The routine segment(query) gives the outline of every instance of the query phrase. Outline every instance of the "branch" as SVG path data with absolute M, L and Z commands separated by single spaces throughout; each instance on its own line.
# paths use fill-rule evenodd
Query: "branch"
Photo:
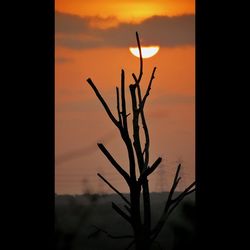
M 126 205 L 124 205 L 124 207 L 131 215 L 131 208 Z
M 112 208 L 121 216 L 127 221 L 131 224 L 132 222 L 131 223 L 131 218 L 125 213 L 113 202 L 112 203 Z
M 154 67 L 151 77 L 147 90 L 140 104 L 140 111 L 142 110 L 145 104 L 146 100 L 150 93 L 151 88 L 153 80 L 155 77 L 154 75 L 156 70 L 156 67 Z
M 136 33 L 136 36 L 138 48 L 139 49 L 140 61 L 140 71 L 138 79 L 137 80 L 134 74 L 133 75 L 133 76 L 137 83 L 139 83 L 142 77 L 143 73 L 143 61 L 141 48 L 139 36 L 137 31 Z
M 170 206 L 172 201 L 172 197 L 175 191 L 176 187 L 177 187 L 179 182 L 181 178 L 180 176 L 179 178 L 180 167 L 181 169 L 181 164 L 179 164 L 177 168 L 173 183 L 170 191 L 168 197 L 164 210 L 163 214 L 164 213 L 166 213 Z
M 149 166 L 146 170 L 144 170 L 138 180 L 139 183 L 142 183 L 147 177 L 148 176 L 158 167 L 162 160 L 162 159 L 160 156 L 153 164 L 150 168 Z
M 133 113 L 134 117 L 137 116 L 137 118 L 139 113 L 137 107 L 137 106 L 136 91 L 135 93 L 136 89 L 136 85 L 134 84 L 130 84 L 129 87 L 131 95 L 132 105 Z
M 174 199 L 173 198 L 172 202 L 176 202 L 178 200 L 182 198 L 182 196 L 185 196 L 195 191 L 195 187 L 194 189 L 192 189 L 196 184 L 195 180 L 194 182 L 187 187 L 181 194 Z
M 173 183 L 167 200 L 163 213 L 159 221 L 155 227 L 151 232 L 152 236 L 152 240 L 153 240 L 157 237 L 165 223 L 169 216 L 183 199 L 184 199 L 184 197 L 191 193 L 195 191 L 196 190 L 191 188 L 195 185 L 195 182 L 194 182 L 185 189 L 177 198 L 173 199 L 172 198 L 172 197 L 177 186 L 181 178 L 180 176 L 179 178 L 180 167 L 181 169 L 181 164 L 179 164 L 177 168 L 177 169 Z
M 121 193 L 108 181 L 99 173 L 96 174 L 106 183 L 106 184 L 120 196 L 127 204 L 131 206 L 131 204 L 125 196 Z
M 189 186 L 189 190 L 191 191 L 184 191 L 179 195 L 178 199 L 176 199 L 172 200 L 173 207 L 172 205 L 171 209 L 169 209 L 168 215 L 170 215 L 182 200 L 188 195 L 194 192 L 195 190 L 195 188 L 191 190 L 190 190 L 195 184 L 195 182 L 193 183 Z
M 145 135 L 145 146 L 143 152 L 144 154 L 145 152 L 145 168 L 147 168 L 149 161 L 149 151 L 150 141 L 149 134 L 146 121 L 144 114 L 144 107 L 146 100 L 146 99 L 149 94 L 151 87 L 152 81 L 154 77 L 154 72 L 155 74 L 156 67 L 155 67 L 152 74 L 148 88 L 146 93 L 143 99 L 142 101 L 142 99 L 140 91 L 140 87 L 138 84 L 138 92 L 140 105 L 139 106 L 139 111 L 141 115 L 142 123 Z
M 152 229 L 151 234 L 153 234 L 152 239 L 153 240 L 157 237 L 165 223 L 168 217 L 169 216 L 167 212 L 171 204 L 173 194 L 174 194 L 175 189 L 177 186 L 180 180 L 179 175 L 181 164 L 179 164 L 177 168 L 173 183 L 170 191 L 168 197 L 167 201 L 162 214 L 157 224 L 153 230 Z
M 128 184 L 129 186 L 130 184 L 130 178 L 127 172 L 124 170 L 123 169 L 115 160 L 108 151 L 103 144 L 99 143 L 97 144 L 100 149 L 103 153 L 108 159 L 111 163 L 116 169 L 124 178 Z
M 127 123 L 127 118 L 129 114 L 126 113 L 126 107 L 125 88 L 125 75 L 124 70 L 122 70 L 121 75 L 121 94 L 122 110 L 121 115 L 122 113 L 123 126 L 123 130 L 121 126 L 120 131 L 122 138 L 126 145 L 128 153 L 129 161 L 130 167 L 129 165 L 131 181 L 133 182 L 137 181 L 136 180 L 135 161 L 133 149 L 131 141 L 128 130 Z
M 94 225 L 92 226 L 95 227 L 97 230 L 89 235 L 88 238 L 96 237 L 94 236 L 101 232 L 105 233 L 109 238 L 116 239 L 121 239 L 130 238 L 134 238 L 134 236 L 130 235 L 115 236 L 109 233 L 105 230 L 98 227 Z
M 142 109 L 141 112 L 142 123 L 145 135 L 145 146 L 143 151 L 143 155 L 145 152 L 145 162 L 144 167 L 147 168 L 149 161 L 149 149 L 150 141 L 149 134 L 146 122 L 144 115 L 144 113 Z
M 127 117 L 128 115 L 126 113 L 126 105 L 125 88 L 125 75 L 124 70 L 122 70 L 121 75 L 121 93 L 122 107 L 122 111 L 123 125 L 126 132 L 128 132 L 127 121 Z
M 138 34 L 136 31 L 136 34 L 137 42 L 140 54 L 140 74 L 138 78 L 138 80 L 134 73 L 132 75 L 135 81 L 135 85 L 137 86 L 139 102 L 139 112 L 141 115 L 142 123 L 145 135 L 145 147 L 143 151 L 143 155 L 145 152 L 145 160 L 144 167 L 147 168 L 149 161 L 149 147 L 150 141 L 149 134 L 147 126 L 146 121 L 143 110 L 146 100 L 146 99 L 149 94 L 154 76 L 156 68 L 157 67 L 154 67 L 149 84 L 147 91 L 142 101 L 141 93 L 140 84 L 139 85 L 143 72 L 143 61 L 142 56 L 140 43 Z
M 96 95 L 102 104 L 104 108 L 106 111 L 106 112 L 114 124 L 119 128 L 119 123 L 113 115 L 109 108 L 107 104 L 96 87 L 90 78 L 88 78 L 87 81 L 94 91 Z
M 137 159 L 140 172 L 141 174 L 144 168 L 144 163 L 142 151 L 141 146 L 139 128 L 139 113 L 137 108 L 136 89 L 136 85 L 134 84 L 132 84 L 129 86 L 130 90 L 132 102 L 133 116 L 133 137 L 134 141 L 133 142 L 134 148 L 136 152 Z
M 120 104 L 119 89 L 120 88 L 116 87 L 116 91 L 117 101 L 117 109 L 119 121 L 119 122 L 122 127 L 122 121 L 121 117 Z
M 133 245 L 134 243 L 135 245 L 135 240 L 133 240 L 133 241 L 129 243 L 129 244 L 125 249 L 125 250 L 129 250 Z
M 137 107 L 135 90 L 137 89 L 139 108 L 141 104 L 142 100 L 140 85 L 140 83 L 143 73 L 143 61 L 140 43 L 139 37 L 137 31 L 136 35 L 140 56 L 140 73 L 138 78 L 132 73 L 133 78 L 134 76 L 135 84 L 130 87 L 134 117 L 133 121 L 134 133 L 134 146 L 136 151 L 140 173 L 141 175 L 144 170 L 148 168 L 149 158 L 149 134 L 144 114 L 142 107 L 141 112 Z M 150 201 L 149 188 L 147 178 L 146 176 L 142 183 L 143 192 L 144 214 L 144 222 L 146 230 L 145 233 L 147 234 L 151 227 L 151 212 Z M 145 156 L 145 161 L 144 159 L 141 146 L 139 130 L 139 115 L 141 115 L 142 123 L 145 135 L 145 150 L 144 148 Z
M 195 182 L 193 183 L 178 196 L 178 199 L 172 200 L 170 202 L 166 212 L 164 213 L 163 214 L 160 220 L 155 228 L 151 233 L 153 234 L 152 239 L 153 240 L 157 237 L 160 232 L 166 221 L 170 215 L 179 204 L 184 198 L 186 196 L 190 194 L 195 191 L 195 188 L 191 190 L 190 190 L 195 184 Z M 170 207 L 172 204 L 173 206 L 170 209 Z M 169 208 L 169 212 L 168 210 Z

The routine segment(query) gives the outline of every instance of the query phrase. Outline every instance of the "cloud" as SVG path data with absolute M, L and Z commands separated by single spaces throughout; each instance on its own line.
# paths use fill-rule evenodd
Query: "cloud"
M 120 47 L 135 46 L 135 31 L 138 31 L 144 45 L 150 45 L 155 44 L 164 47 L 174 47 L 179 46 L 194 45 L 195 39 L 195 15 L 186 15 L 170 17 L 166 16 L 153 16 L 138 24 L 132 23 L 120 23 L 116 22 L 114 17 L 110 18 L 90 17 L 81 17 L 64 13 L 56 12 L 56 45 L 67 47 L 73 49 L 81 49 L 101 47 Z M 101 23 L 102 27 L 97 25 Z
M 55 16 L 55 21 L 56 33 L 80 33 L 84 32 L 89 29 L 88 20 L 85 18 L 81 18 L 80 16 L 63 13 L 56 11 Z
M 70 62 L 72 62 L 72 59 L 71 58 L 61 57 L 56 57 L 55 60 L 56 63 L 59 64 L 64 64 Z

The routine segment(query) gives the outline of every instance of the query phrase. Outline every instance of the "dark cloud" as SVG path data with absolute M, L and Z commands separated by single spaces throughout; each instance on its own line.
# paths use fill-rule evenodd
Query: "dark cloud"
M 56 56 L 55 61 L 57 64 L 62 64 L 67 63 L 72 61 L 72 59 L 64 57 L 57 57 Z
M 68 14 L 59 12 L 56 11 L 55 17 L 55 21 L 56 33 L 81 33 L 86 31 L 87 29 L 88 31 L 88 20 L 75 15 Z
M 194 45 L 195 39 L 195 15 L 185 15 L 172 17 L 164 16 L 153 16 L 145 20 L 141 24 L 125 23 L 120 23 L 115 27 L 103 29 L 91 26 L 91 22 L 94 22 L 93 18 L 102 19 L 99 17 L 81 17 L 64 13 L 56 12 L 56 33 L 60 34 L 56 39 L 56 45 L 67 47 L 74 49 L 81 49 L 99 47 L 120 47 L 135 46 L 135 31 L 138 31 L 144 45 L 156 44 L 164 47 L 172 47 L 190 45 Z

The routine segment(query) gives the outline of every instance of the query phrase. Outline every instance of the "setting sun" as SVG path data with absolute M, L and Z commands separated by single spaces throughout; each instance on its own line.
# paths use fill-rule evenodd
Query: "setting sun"
M 160 47 L 158 46 L 151 46 L 147 47 L 143 46 L 141 47 L 142 53 L 142 57 L 145 58 L 149 58 L 155 55 L 156 55 L 159 50 Z M 132 54 L 137 57 L 140 57 L 139 49 L 136 47 L 130 47 L 129 49 Z

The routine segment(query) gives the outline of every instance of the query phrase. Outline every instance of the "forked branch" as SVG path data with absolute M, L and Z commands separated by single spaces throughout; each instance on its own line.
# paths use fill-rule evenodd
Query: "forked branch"
M 195 186 L 195 182 L 194 182 L 190 185 L 178 196 L 174 199 L 173 198 L 174 193 L 176 189 L 181 178 L 179 176 L 181 165 L 180 163 L 177 168 L 173 183 L 167 199 L 166 204 L 163 211 L 162 215 L 159 220 L 157 224 L 153 230 L 151 232 L 152 237 L 151 240 L 154 241 L 156 237 L 157 237 L 168 218 L 169 216 L 184 198 L 188 195 L 195 191 L 195 188 L 192 188 Z
M 143 182 L 147 177 L 148 176 L 159 166 L 162 160 L 162 159 L 160 156 L 153 164 L 152 166 L 145 169 L 142 173 L 138 180 L 138 181 L 140 184 L 143 183 Z

